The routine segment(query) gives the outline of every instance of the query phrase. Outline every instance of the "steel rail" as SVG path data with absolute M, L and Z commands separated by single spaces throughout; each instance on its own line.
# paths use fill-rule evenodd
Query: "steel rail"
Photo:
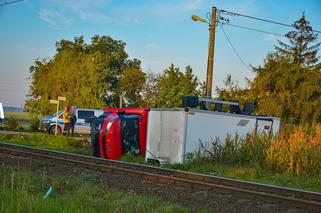
M 20 145 L 16 145 L 0 142 L 0 152 L 20 156 L 33 157 L 37 158 L 68 162 L 76 165 L 79 167 L 97 171 L 109 171 L 134 174 L 139 176 L 144 179 L 154 181 L 160 183 L 170 184 L 183 187 L 186 187 L 198 190 L 204 190 L 216 192 L 233 193 L 245 195 L 256 198 L 267 199 L 279 202 L 284 201 L 292 205 L 309 209 L 321 209 L 321 193 L 312 192 L 303 190 L 299 190 L 282 187 L 271 186 L 264 184 L 259 184 L 251 182 L 199 174 L 195 173 L 178 171 L 174 170 L 136 164 L 118 161 L 114 161 L 87 156 L 55 151 L 29 147 Z

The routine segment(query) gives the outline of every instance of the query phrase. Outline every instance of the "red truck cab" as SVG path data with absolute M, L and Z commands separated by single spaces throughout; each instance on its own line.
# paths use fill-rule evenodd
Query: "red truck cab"
M 104 114 L 106 115 L 100 125 L 100 127 L 96 143 L 98 146 L 98 150 L 97 157 L 105 158 L 109 159 L 116 160 L 120 159 L 122 155 L 129 152 L 134 155 L 144 155 L 146 150 L 146 137 L 148 117 L 148 109 L 144 108 L 104 108 Z

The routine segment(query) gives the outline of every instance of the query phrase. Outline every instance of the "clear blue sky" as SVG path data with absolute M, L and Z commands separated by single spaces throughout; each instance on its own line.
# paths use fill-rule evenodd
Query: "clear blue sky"
M 321 30 L 321 1 L 317 0 L 223 0 L 125 0 L 119 1 L 111 0 L 24 0 L 24 1 L 0 7 L 0 102 L 7 106 L 22 106 L 29 88 L 29 68 L 36 58 L 51 58 L 55 53 L 55 42 L 64 39 L 72 40 L 76 36 L 83 35 L 88 43 L 93 35 L 109 35 L 116 39 L 127 43 L 126 49 L 130 57 L 141 60 L 143 70 L 157 73 L 163 70 L 173 63 L 183 69 L 188 65 L 192 67 L 194 72 L 202 81 L 205 80 L 208 49 L 208 27 L 205 23 L 193 22 L 190 17 L 194 13 L 205 18 L 213 5 L 221 9 L 291 24 L 300 17 L 303 10 L 314 29 Z M 256 66 L 262 64 L 267 53 L 273 50 L 276 39 L 284 39 L 274 35 L 259 33 L 228 26 L 224 26 L 225 31 L 244 62 Z M 233 79 L 239 81 L 240 85 L 245 85 L 244 77 L 253 78 L 253 74 L 244 66 L 229 45 L 221 29 L 218 28 L 215 45 L 214 86 L 221 86 L 227 74 L 232 74 Z M 231 23 L 255 28 L 280 34 L 286 33 L 291 28 L 255 21 L 240 17 L 229 17 Z

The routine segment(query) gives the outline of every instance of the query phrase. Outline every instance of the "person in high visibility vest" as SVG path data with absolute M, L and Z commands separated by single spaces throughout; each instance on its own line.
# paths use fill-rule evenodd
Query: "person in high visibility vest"
M 63 115 L 64 127 L 64 131 L 67 136 L 69 136 L 69 134 L 71 126 L 71 118 L 72 116 L 69 109 L 69 106 L 65 106 L 64 109 Z

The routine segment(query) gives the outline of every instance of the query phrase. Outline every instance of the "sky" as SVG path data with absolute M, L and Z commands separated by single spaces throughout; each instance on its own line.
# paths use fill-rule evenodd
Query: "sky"
M 172 63 L 183 71 L 188 64 L 201 81 L 205 80 L 207 65 L 209 34 L 207 23 L 191 21 L 191 15 L 195 14 L 206 19 L 214 6 L 220 9 L 289 24 L 299 19 L 303 11 L 314 30 L 321 30 L 321 0 L 215 0 L 211 1 L 203 0 L 94 0 L 24 0 L 0 7 L 0 102 L 7 106 L 23 107 L 30 84 L 30 78 L 29 68 L 37 58 L 52 58 L 55 54 L 55 43 L 63 39 L 73 40 L 75 37 L 83 35 L 88 44 L 93 35 L 109 35 L 114 39 L 124 41 L 130 58 L 136 58 L 142 61 L 142 70 L 146 72 L 160 73 Z M 276 34 L 269 34 L 242 29 L 228 25 L 216 26 L 213 87 L 223 86 L 223 81 L 228 74 L 232 75 L 233 80 L 238 82 L 240 86 L 245 86 L 245 78 L 253 79 L 254 75 L 248 67 L 262 65 L 267 54 L 273 51 L 277 40 L 286 41 L 282 36 L 292 28 L 267 23 L 237 16 L 222 16 L 229 19 L 229 23 L 271 32 Z M 6 0 L 0 0 L 0 4 Z M 231 42 L 235 50 L 230 46 Z M 224 31 L 230 42 L 226 38 Z

